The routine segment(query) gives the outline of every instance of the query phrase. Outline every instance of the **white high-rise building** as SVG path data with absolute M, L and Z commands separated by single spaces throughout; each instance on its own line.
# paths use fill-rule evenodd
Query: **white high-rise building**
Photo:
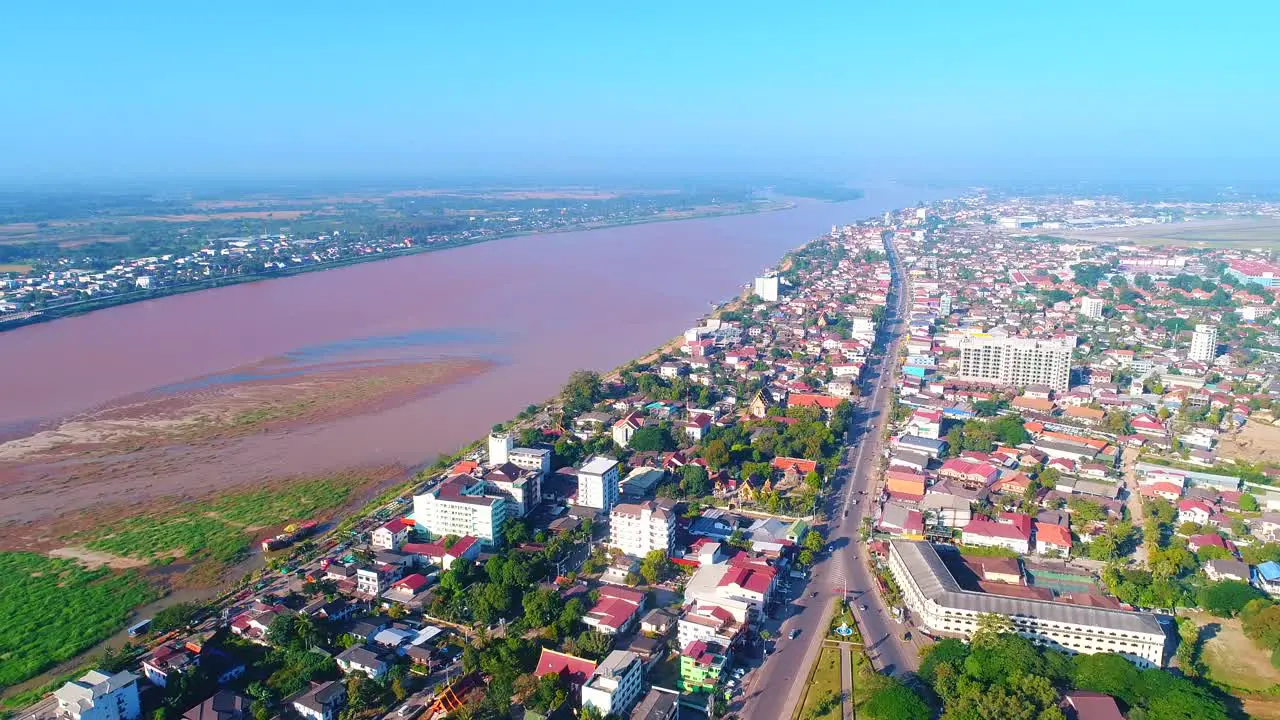
M 630 651 L 614 650 L 597 666 L 593 674 L 582 687 L 580 699 L 582 707 L 593 706 L 602 715 L 625 716 L 631 707 L 639 698 L 643 689 L 643 672 L 644 664 L 638 656 Z
M 493 466 L 499 466 L 510 461 L 510 453 L 513 448 L 513 440 L 510 434 L 506 433 L 491 433 L 488 438 L 489 464 Z
M 1104 302 L 1101 298 L 1087 297 L 1083 297 L 1080 303 L 1080 313 L 1088 318 L 1095 319 L 1102 319 Z
M 491 494 L 484 480 L 468 475 L 458 475 L 444 480 L 425 492 L 413 497 L 413 518 L 416 524 L 426 529 L 432 536 L 439 537 L 447 535 L 470 536 L 478 538 L 486 545 L 492 547 L 500 544 L 509 504 L 507 497 Z
M 1188 356 L 1189 360 L 1211 363 L 1216 356 L 1217 340 L 1217 331 L 1216 326 L 1205 324 L 1198 324 L 1194 331 Z
M 1071 356 L 1075 343 L 1074 335 L 1064 339 L 1044 340 L 1025 338 L 1003 338 L 987 336 L 966 336 L 959 340 L 961 379 L 1021 387 L 1033 385 L 1044 385 L 1062 393 L 1069 389 Z
M 650 501 L 637 504 L 620 504 L 614 507 L 610 515 L 611 540 L 610 547 L 616 548 L 633 557 L 642 558 L 654 550 L 661 550 L 670 555 L 674 545 L 676 520 L 673 512 Z
M 769 302 L 777 302 L 779 295 L 779 278 L 776 276 L 768 276 L 764 277 L 756 277 L 754 283 L 754 293 L 763 300 Z
M 577 505 L 610 511 L 617 502 L 619 493 L 619 475 L 618 464 L 615 459 L 604 456 L 593 456 L 578 470 L 578 488 Z
M 953 299 L 949 293 L 944 293 L 940 296 L 939 307 L 939 312 L 941 316 L 949 316 L 953 310 Z

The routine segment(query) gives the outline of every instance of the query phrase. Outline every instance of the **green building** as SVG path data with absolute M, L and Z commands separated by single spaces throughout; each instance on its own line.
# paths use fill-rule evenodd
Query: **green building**
M 721 681 L 729 661 L 728 651 L 721 645 L 700 640 L 696 640 L 688 644 L 681 654 L 680 663 L 680 690 L 687 692 L 711 692 Z

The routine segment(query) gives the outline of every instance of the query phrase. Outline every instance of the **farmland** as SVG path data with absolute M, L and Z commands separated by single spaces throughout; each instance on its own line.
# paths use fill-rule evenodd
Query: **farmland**
M 192 562 L 210 562 L 220 565 L 232 564 L 247 555 L 254 535 L 266 528 L 294 521 L 310 519 L 322 511 L 334 509 L 346 503 L 354 489 L 366 483 L 367 479 L 356 475 L 341 474 L 319 478 L 297 480 L 262 489 L 225 494 L 206 501 L 184 503 L 106 523 L 68 538 L 90 549 L 124 557 L 157 560 L 180 558 Z
M 0 617 L 6 618 L 0 625 L 0 688 L 19 683 L 58 663 L 73 657 L 116 632 L 124 626 L 132 610 L 155 597 L 158 593 L 136 572 L 117 573 L 105 569 L 87 570 L 77 562 L 29 553 L 0 553 Z

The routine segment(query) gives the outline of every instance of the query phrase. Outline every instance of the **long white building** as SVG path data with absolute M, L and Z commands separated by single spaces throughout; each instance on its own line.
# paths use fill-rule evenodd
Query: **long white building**
M 971 591 L 961 588 L 930 542 L 891 540 L 889 550 L 889 567 L 916 622 L 933 632 L 968 638 L 977 630 L 979 616 L 993 614 L 1008 618 L 1016 632 L 1037 644 L 1074 654 L 1118 653 L 1141 666 L 1162 666 L 1165 660 L 1166 632 L 1154 614 L 1104 609 L 1039 600 L 1016 598 Z
M 630 556 L 642 558 L 654 550 L 663 550 L 669 557 L 674 546 L 676 520 L 674 512 L 650 501 L 637 504 L 619 504 L 614 507 L 610 515 L 610 525 L 611 533 L 610 546 L 618 549 Z
M 958 343 L 960 354 L 960 379 L 987 382 L 1018 387 L 1033 385 L 1044 385 L 1062 393 L 1069 389 L 1071 358 L 1076 338 L 1047 340 L 1024 338 L 1011 338 L 978 335 L 962 337 Z

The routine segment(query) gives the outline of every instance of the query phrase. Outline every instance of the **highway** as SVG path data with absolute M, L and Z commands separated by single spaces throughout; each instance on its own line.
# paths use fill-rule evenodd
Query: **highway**
M 743 718 L 790 718 L 800 698 L 807 672 L 817 658 L 826 632 L 827 609 L 847 590 L 872 662 L 880 672 L 897 673 L 916 670 L 918 661 L 915 646 L 900 639 L 906 627 L 895 622 L 876 589 L 860 534 L 863 517 L 872 515 L 885 428 L 890 412 L 889 404 L 898 349 L 904 326 L 904 276 L 895 250 L 887 248 L 893 272 L 893 284 L 884 324 L 883 353 L 870 359 L 863 385 L 863 400 L 852 418 L 845 458 L 826 500 L 828 549 L 811 570 L 809 581 L 783 609 L 784 620 L 765 624 L 778 639 L 775 649 L 767 654 L 763 664 L 747 676 L 744 694 L 731 703 L 730 710 Z M 800 632 L 794 640 L 788 637 L 795 630 Z

